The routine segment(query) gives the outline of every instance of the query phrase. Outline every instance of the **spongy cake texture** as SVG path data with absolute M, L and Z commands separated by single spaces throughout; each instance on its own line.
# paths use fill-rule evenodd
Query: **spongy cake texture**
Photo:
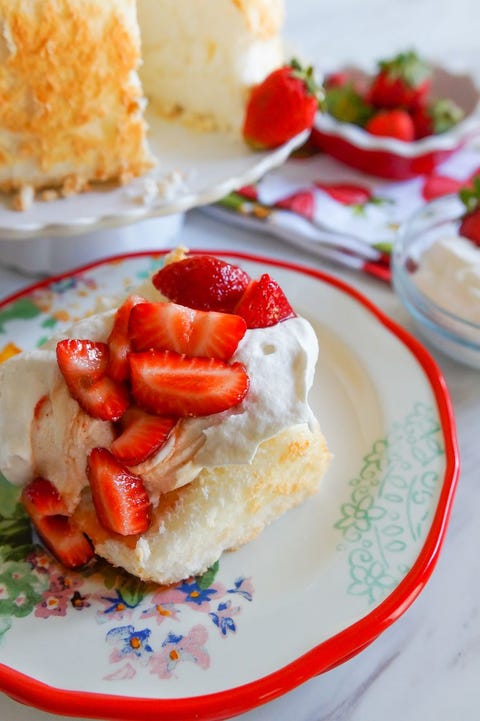
M 141 105 L 142 92 L 136 73 L 140 60 L 140 39 L 135 0 L 0 0 L 0 190 L 12 190 L 28 184 L 38 187 L 60 185 L 73 192 L 80 190 L 86 181 L 128 177 L 143 173 L 151 164 L 145 140 L 145 126 Z
M 285 430 L 260 445 L 251 464 L 232 465 L 203 470 L 191 484 L 164 495 L 155 513 L 150 529 L 135 541 L 109 537 L 101 533 L 95 539 L 95 529 L 88 529 L 97 553 L 113 564 L 121 567 L 144 580 L 150 580 L 162 584 L 169 584 L 204 572 L 227 550 L 236 549 L 256 537 L 268 524 L 315 493 L 330 462 L 330 454 L 325 440 L 318 426 L 312 433 L 306 425 L 299 425 Z M 84 510 L 91 502 L 87 496 L 83 501 Z

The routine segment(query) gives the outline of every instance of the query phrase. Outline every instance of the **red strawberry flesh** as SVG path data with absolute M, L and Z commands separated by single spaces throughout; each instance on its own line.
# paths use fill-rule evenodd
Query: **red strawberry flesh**
M 111 444 L 110 449 L 115 458 L 126 466 L 133 466 L 144 462 L 158 451 L 166 442 L 171 431 L 177 422 L 177 418 L 150 415 L 135 407 L 130 407 L 122 418 L 121 422 L 123 430 L 117 438 Z
M 168 349 L 180 353 L 186 353 L 189 346 L 189 342 L 194 321 L 195 311 L 188 307 L 173 302 L 169 303 L 158 302 L 160 303 L 147 303 L 136 306 L 131 312 L 129 326 L 129 334 L 133 350 L 140 351 L 151 349 L 161 350 Z
M 59 561 L 69 568 L 77 568 L 86 564 L 95 555 L 92 547 L 85 535 L 66 514 L 66 505 L 54 485 L 46 479 L 39 477 L 28 484 L 22 491 L 21 500 L 39 535 L 47 547 Z
M 182 417 L 203 416 L 224 411 L 240 403 L 248 391 L 249 381 L 244 365 L 237 363 L 229 364 L 221 360 L 210 358 L 192 358 L 169 351 L 157 351 L 151 350 L 141 353 L 133 353 L 129 356 L 131 375 L 132 393 L 138 406 L 153 414 Z
M 150 525 L 151 507 L 148 494 L 140 477 L 128 471 L 107 449 L 98 447 L 90 452 L 87 464 L 87 473 L 92 494 L 92 498 L 98 518 L 103 526 L 108 530 L 123 536 L 135 535 L 145 532 Z
M 251 281 L 235 310 L 236 313 L 244 318 L 248 328 L 259 328 L 272 326 L 296 315 L 279 284 L 267 274 L 263 274 L 259 279 Z
M 122 384 L 115 381 L 106 375 L 109 362 L 109 349 L 107 344 L 80 339 L 64 339 L 57 344 L 57 362 L 71 395 L 78 402 L 82 409 L 92 417 L 102 420 L 111 421 L 118 420 L 124 413 L 130 402 L 126 387 Z
M 399 109 L 393 109 L 391 110 L 384 110 L 380 111 L 367 122 L 365 129 L 371 134 L 376 136 L 391 137 L 403 141 L 410 142 L 415 139 L 415 130 L 412 118 L 406 111 Z
M 212 311 L 195 310 L 172 302 L 170 303 L 144 303 L 135 307 L 131 313 L 129 330 L 134 351 L 142 351 L 151 349 L 172 351 L 191 356 L 203 356 L 228 360 L 235 351 L 246 330 L 245 321 L 237 315 Z
M 59 514 L 63 515 L 67 515 L 67 508 L 63 499 L 55 486 L 48 480 L 41 477 L 37 477 L 26 486 L 22 491 L 21 499 L 25 508 L 31 517 L 40 518 Z
M 306 129 L 311 129 L 319 106 L 319 93 L 314 81 L 312 68 L 303 69 L 294 60 L 291 65 L 284 66 L 273 71 L 259 84 L 252 89 L 247 105 L 243 127 L 243 138 L 252 148 L 260 150 L 278 147 Z
M 480 208 L 478 209 L 466 214 L 461 221 L 459 231 L 461 236 L 470 240 L 480 248 Z
M 205 255 L 188 256 L 182 260 L 166 265 L 155 274 L 152 279 L 154 285 L 165 297 L 174 302 L 191 308 L 208 311 L 231 312 L 240 298 L 250 279 L 247 273 L 240 268 L 213 256 Z
M 146 302 L 143 297 L 136 295 L 130 295 L 118 309 L 116 313 L 113 326 L 108 338 L 107 343 L 109 347 L 109 354 L 108 375 L 115 380 L 120 382 L 126 380 L 128 375 L 128 365 L 127 356 L 131 349 L 128 333 L 128 327 L 131 310 L 139 303 Z
M 394 57 L 379 62 L 379 70 L 373 79 L 369 93 L 369 100 L 378 107 L 385 108 L 395 108 L 402 107 L 411 109 L 424 101 L 429 91 L 431 83 L 432 70 L 414 51 L 400 53 Z

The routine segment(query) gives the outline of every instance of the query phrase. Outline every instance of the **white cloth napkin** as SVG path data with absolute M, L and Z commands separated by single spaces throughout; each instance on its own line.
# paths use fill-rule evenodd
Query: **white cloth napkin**
M 253 230 L 259 229 L 277 236 L 289 243 L 328 260 L 371 273 L 387 281 L 390 279 L 389 256 L 395 238 L 403 222 L 426 202 L 448 193 L 456 192 L 480 171 L 480 146 L 473 145 L 459 151 L 444 162 L 431 174 L 404 181 L 389 181 L 368 176 L 343 164 L 324 154 L 304 151 L 288 160 L 283 166 L 269 172 L 257 184 L 241 188 L 212 206 L 207 206 L 206 211 L 225 221 Z

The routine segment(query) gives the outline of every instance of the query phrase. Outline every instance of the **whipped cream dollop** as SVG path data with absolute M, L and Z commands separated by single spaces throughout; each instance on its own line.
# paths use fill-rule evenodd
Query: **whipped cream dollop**
M 420 257 L 418 270 L 413 274 L 413 279 L 417 286 L 422 292 L 439 306 L 469 322 L 480 324 L 480 250 L 472 241 L 457 235 L 452 234 L 433 243 Z
M 232 359 L 245 365 L 250 381 L 249 391 L 243 401 L 232 409 L 209 416 L 182 420 L 165 446 L 155 455 L 132 470 L 141 474 L 152 501 L 156 503 L 160 494 L 190 482 L 204 468 L 250 462 L 261 442 L 292 426 L 306 423 L 312 428 L 317 424 L 308 402 L 308 393 L 313 381 L 318 351 L 317 337 L 311 325 L 302 317 L 294 317 L 267 328 L 247 330 Z M 88 338 L 94 341 L 107 341 L 116 310 L 110 310 L 81 320 L 40 348 L 14 356 L 0 366 L 0 470 L 11 484 L 25 485 L 38 473 L 49 479 L 59 490 L 72 511 L 88 481 L 85 473 L 87 453 L 95 446 L 109 445 L 113 437 L 113 426 L 110 422 L 96 420 L 87 415 L 69 395 L 57 365 L 55 347 L 60 338 Z

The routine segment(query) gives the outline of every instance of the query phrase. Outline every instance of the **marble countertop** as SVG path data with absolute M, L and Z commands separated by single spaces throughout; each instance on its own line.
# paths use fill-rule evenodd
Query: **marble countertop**
M 461 474 L 447 536 L 435 570 L 425 588 L 410 608 L 372 644 L 357 656 L 333 670 L 311 680 L 283 697 L 238 717 L 242 721 L 367 721 L 475 721 L 479 718 L 480 630 L 480 527 L 478 519 L 480 504 L 480 373 L 455 363 L 431 349 L 446 379 L 455 410 L 462 465 Z M 476 56 L 478 22 L 472 22 L 472 17 L 480 20 L 480 10 L 476 0 L 458 0 L 454 3 L 443 0 L 390 0 L 388 7 L 384 0 L 366 0 L 361 4 L 346 0 L 338 0 L 330 10 L 316 0 L 287 0 L 289 38 L 311 57 L 347 59 L 360 56 L 367 61 L 398 48 L 420 43 L 433 56 L 445 55 L 458 64 L 463 62 L 477 75 L 480 67 L 480 55 Z M 396 321 L 415 334 L 413 325 L 390 288 L 381 282 L 334 266 L 327 267 L 318 260 L 271 237 L 256 235 L 220 224 L 197 210 L 188 215 L 176 241 L 191 248 L 234 249 L 310 264 L 339 276 L 364 294 Z M 63 718 L 22 706 L 0 695 L 0 721 L 52 721 Z M 0 295 L 4 296 L 29 284 L 30 280 L 12 270 L 0 267 Z M 435 33 L 429 31 L 433 12 L 442 17 L 435 26 Z M 370 40 L 366 49 L 359 35 Z

